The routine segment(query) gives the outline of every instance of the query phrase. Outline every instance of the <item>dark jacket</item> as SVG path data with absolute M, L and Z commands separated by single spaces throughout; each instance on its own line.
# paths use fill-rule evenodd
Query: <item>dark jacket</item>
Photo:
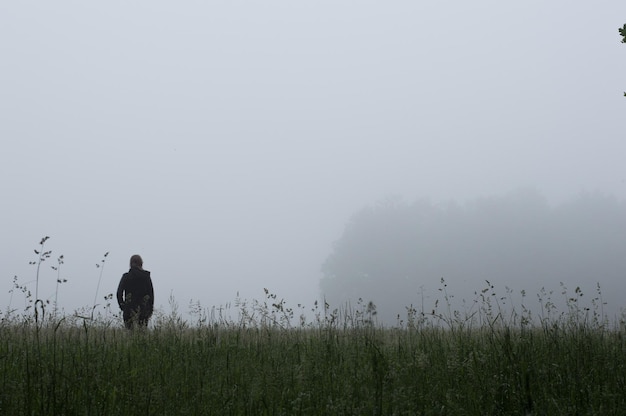
M 117 300 L 121 310 L 124 311 L 132 309 L 133 310 L 141 309 L 142 312 L 150 314 L 153 310 L 154 302 L 154 294 L 153 287 L 149 271 L 143 270 L 133 266 L 129 271 L 122 276 L 117 291 Z

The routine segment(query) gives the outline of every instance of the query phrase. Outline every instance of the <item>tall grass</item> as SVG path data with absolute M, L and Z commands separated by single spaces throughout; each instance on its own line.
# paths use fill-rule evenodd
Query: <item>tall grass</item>
M 310 322 L 267 290 L 264 301 L 236 301 L 237 314 L 232 318 L 221 310 L 204 310 L 197 304 L 193 309 L 196 321 L 183 320 L 174 303 L 169 314 L 157 314 L 148 330 L 129 331 L 121 327 L 118 317 L 110 313 L 98 314 L 94 320 L 79 313 L 60 317 L 51 314 L 45 321 L 34 322 L 29 314 L 4 316 L 0 325 L 0 414 L 23 415 L 85 414 L 96 415 L 159 414 L 242 415 L 325 415 L 329 414 L 374 415 L 484 415 L 621 414 L 626 407 L 626 342 L 622 329 L 594 316 L 595 310 L 581 306 L 577 290 L 564 311 L 555 310 L 549 292 L 538 295 L 546 310 L 536 318 L 522 307 L 505 309 L 490 283 L 468 310 L 460 312 L 447 308 L 445 288 L 441 311 L 418 312 L 412 306 L 394 328 L 377 326 L 375 305 L 368 302 L 333 310 L 326 304 L 314 305 Z

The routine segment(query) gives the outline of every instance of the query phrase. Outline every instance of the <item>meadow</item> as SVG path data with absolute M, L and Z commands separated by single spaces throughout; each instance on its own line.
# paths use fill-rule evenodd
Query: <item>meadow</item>
M 394 326 L 382 326 L 376 323 L 376 306 L 362 301 L 355 306 L 333 309 L 328 304 L 313 305 L 309 319 L 300 313 L 304 307 L 291 308 L 267 290 L 265 300 L 235 304 L 236 314 L 227 315 L 222 309 L 206 310 L 195 304 L 190 319 L 184 319 L 174 303 L 169 313 L 156 314 L 147 330 L 128 331 L 121 326 L 119 317 L 108 310 L 56 314 L 39 305 L 39 313 L 7 311 L 0 316 L 0 414 L 13 415 L 331 415 L 600 415 L 623 414 L 626 404 L 626 339 L 618 321 L 611 323 L 599 313 L 601 304 L 579 305 L 582 295 L 577 288 L 564 311 L 559 311 L 548 295 L 542 298 L 541 312 L 534 316 L 524 306 L 505 309 L 489 284 L 469 311 L 452 311 L 445 288 L 437 308 L 424 313 L 410 306 Z

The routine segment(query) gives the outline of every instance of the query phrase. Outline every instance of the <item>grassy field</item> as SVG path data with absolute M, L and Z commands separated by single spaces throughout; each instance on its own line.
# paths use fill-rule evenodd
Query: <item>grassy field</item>
M 0 415 L 297 415 L 598 415 L 623 414 L 626 404 L 626 342 L 623 331 L 599 319 L 590 319 L 590 310 L 576 308 L 536 320 L 511 314 L 506 318 L 487 301 L 468 317 L 455 312 L 425 315 L 409 308 L 407 318 L 394 327 L 376 326 L 372 304 L 341 312 L 323 309 L 312 322 L 291 323 L 294 312 L 269 294 L 266 302 L 242 305 L 237 320 L 208 318 L 199 313 L 197 322 L 188 323 L 174 312 L 169 316 L 156 316 L 148 330 L 126 331 L 114 317 L 82 318 L 78 315 L 59 317 L 4 316 L 0 328 Z

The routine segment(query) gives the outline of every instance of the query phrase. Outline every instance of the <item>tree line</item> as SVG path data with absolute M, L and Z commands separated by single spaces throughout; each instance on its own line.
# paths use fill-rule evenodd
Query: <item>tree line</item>
M 453 290 L 470 296 L 488 281 L 497 284 L 504 290 L 505 286 L 536 293 L 543 287 L 558 287 L 559 282 L 568 283 L 574 288 L 580 285 L 602 283 L 607 287 L 616 284 L 623 288 L 626 275 L 626 205 L 614 197 L 597 193 L 586 193 L 554 207 L 537 191 L 525 190 L 504 195 L 476 199 L 463 205 L 456 203 L 435 204 L 423 198 L 411 203 L 393 200 L 364 208 L 352 216 L 322 267 L 321 293 L 332 306 L 361 300 L 374 302 L 386 320 L 403 312 L 405 306 L 419 304 L 425 288 L 432 292 L 442 285 L 441 279 Z

